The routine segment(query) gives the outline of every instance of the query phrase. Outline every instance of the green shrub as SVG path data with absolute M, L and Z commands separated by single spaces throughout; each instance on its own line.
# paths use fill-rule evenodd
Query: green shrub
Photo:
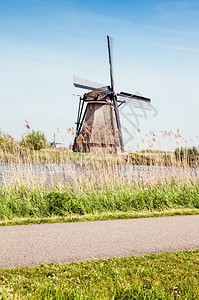
M 45 136 L 45 134 L 40 131 L 38 131 L 32 130 L 32 131 L 28 133 L 25 137 L 22 138 L 22 144 L 26 146 L 28 145 L 30 149 L 34 150 L 38 150 L 43 149 L 47 147 L 47 140 Z

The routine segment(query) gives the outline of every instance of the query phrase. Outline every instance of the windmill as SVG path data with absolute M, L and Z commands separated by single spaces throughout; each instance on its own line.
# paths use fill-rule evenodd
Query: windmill
M 74 81 L 73 83 L 75 87 L 89 90 L 89 92 L 84 94 L 82 98 L 80 95 L 76 126 L 76 133 L 73 146 L 73 152 L 91 152 L 114 153 L 124 152 L 124 146 L 119 111 L 119 107 L 128 100 L 135 100 L 149 103 L 150 99 L 142 96 L 124 92 L 116 93 L 114 87 L 112 60 L 113 39 L 107 35 L 108 52 L 110 73 L 110 85 L 105 85 L 93 82 L 74 76 Z

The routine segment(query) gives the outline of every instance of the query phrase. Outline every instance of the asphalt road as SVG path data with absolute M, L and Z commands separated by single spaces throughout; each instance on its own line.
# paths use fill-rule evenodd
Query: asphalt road
M 188 249 L 199 249 L 199 215 L 181 216 L 139 219 L 117 220 L 88 222 L 48 224 L 34 225 L 25 225 L 0 227 L 0 268 L 8 268 L 22 266 L 32 266 L 50 262 L 63 263 L 78 261 L 116 257 L 132 256 L 137 256 L 149 253 L 154 253 L 169 252 Z

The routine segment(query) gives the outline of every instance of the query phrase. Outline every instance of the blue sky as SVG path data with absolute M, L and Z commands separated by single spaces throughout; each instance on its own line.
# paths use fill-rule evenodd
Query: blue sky
M 107 34 L 114 37 L 114 68 L 116 91 L 134 92 L 138 91 L 143 95 L 151 97 L 153 106 L 159 111 L 156 117 L 149 115 L 147 120 L 140 120 L 140 131 L 145 132 L 152 130 L 158 133 L 162 130 L 171 130 L 175 131 L 179 128 L 184 136 L 194 139 L 198 135 L 199 95 L 198 75 L 199 57 L 199 1 L 108 1 L 30 0 L 0 0 L 0 122 L 0 129 L 18 138 L 26 131 L 24 119 L 28 120 L 32 129 L 44 131 L 50 141 L 57 127 L 61 129 L 61 134 L 56 133 L 59 140 L 63 139 L 66 144 L 71 141 L 67 134 L 67 128 L 74 126 L 78 102 L 78 97 L 72 95 L 82 93 L 73 87 L 72 80 L 72 74 L 95 81 L 105 83 L 109 83 L 109 76 L 106 38 Z M 199 141 L 194 141 L 197 146 Z

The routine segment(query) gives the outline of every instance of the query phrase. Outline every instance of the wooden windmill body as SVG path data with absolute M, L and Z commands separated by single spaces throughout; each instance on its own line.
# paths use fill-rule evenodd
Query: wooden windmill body
M 74 86 L 77 87 L 90 90 L 90 92 L 84 94 L 84 96 L 79 98 L 79 105 L 76 126 L 76 133 L 73 148 L 73 152 L 84 152 L 107 153 L 117 153 L 124 152 L 124 147 L 121 126 L 118 107 L 125 102 L 126 98 L 134 99 L 142 101 L 150 102 L 150 99 L 144 97 L 123 92 L 119 93 L 114 93 L 114 86 L 112 66 L 111 38 L 107 35 L 110 72 L 110 76 L 111 86 L 106 86 L 76 77 L 74 77 Z M 121 96 L 123 100 L 118 100 Z

